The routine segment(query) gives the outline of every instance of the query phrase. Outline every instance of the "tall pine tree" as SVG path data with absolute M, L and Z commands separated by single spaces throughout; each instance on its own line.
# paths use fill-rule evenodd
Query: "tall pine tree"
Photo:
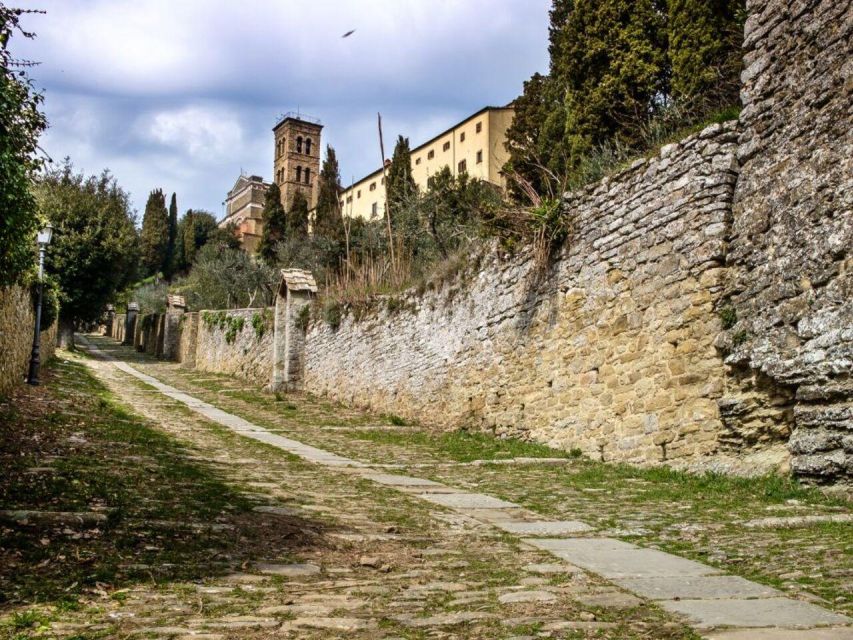
M 287 231 L 287 219 L 285 210 L 281 202 L 281 196 L 280 189 L 277 183 L 273 182 L 266 193 L 264 207 L 262 214 L 263 226 L 261 238 L 258 248 L 258 253 L 263 260 L 271 265 L 275 262 L 276 254 L 276 245 L 285 239 Z
M 170 281 L 176 269 L 176 249 L 178 225 L 178 212 L 176 195 L 173 191 L 169 208 L 168 229 L 168 241 L 165 260 L 163 270 L 165 277 Z
M 340 242 L 343 232 L 343 224 L 339 199 L 341 190 L 339 166 L 334 148 L 328 144 L 325 158 L 321 169 L 318 188 L 318 197 L 313 228 L 314 235 L 336 242 Z
M 156 189 L 151 192 L 147 201 L 144 214 L 140 238 L 141 262 L 144 274 L 148 277 L 161 271 L 166 260 L 167 251 L 169 242 L 169 223 L 168 214 L 165 204 L 165 197 L 161 189 Z

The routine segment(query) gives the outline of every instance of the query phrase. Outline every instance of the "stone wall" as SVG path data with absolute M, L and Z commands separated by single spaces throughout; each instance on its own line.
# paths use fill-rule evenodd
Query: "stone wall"
M 177 361 L 182 363 L 185 367 L 192 368 L 196 366 L 196 356 L 198 341 L 199 314 L 196 312 L 189 312 L 184 314 L 180 334 L 180 339 L 178 348 Z
M 272 366 L 273 342 L 273 313 L 271 309 L 241 309 L 224 311 L 201 311 L 198 315 L 196 334 L 195 367 L 200 370 L 236 375 L 259 385 L 267 386 L 270 381 Z
M 735 194 L 729 253 L 726 298 L 736 324 L 719 339 L 731 372 L 721 407 L 726 428 L 723 440 L 726 446 L 762 448 L 775 441 L 789 443 L 796 473 L 814 478 L 853 477 L 853 306 L 853 22 L 853 3 L 849 0 L 750 0 L 746 27 L 739 160 L 742 167 Z
M 666 146 L 659 155 L 567 198 L 564 206 L 576 229 L 546 281 L 536 284 L 532 261 L 523 256 L 505 261 L 490 253 L 473 280 L 458 291 L 455 284 L 393 306 L 402 310 L 356 320 L 347 315 L 337 330 L 317 322 L 308 333 L 305 360 L 305 385 L 307 390 L 434 425 L 485 428 L 566 448 L 578 448 L 596 459 L 642 462 L 680 459 L 715 452 L 720 425 L 717 403 L 724 387 L 725 368 L 712 343 L 721 329 L 716 307 L 721 293 L 727 222 L 736 175 L 736 135 L 734 123 L 713 126 L 675 145 Z
M 25 379 L 28 371 L 33 342 L 34 312 L 31 296 L 28 290 L 19 286 L 0 288 L 0 397 L 6 396 Z M 40 360 L 43 365 L 54 355 L 56 343 L 56 323 L 41 333 L 40 350 Z

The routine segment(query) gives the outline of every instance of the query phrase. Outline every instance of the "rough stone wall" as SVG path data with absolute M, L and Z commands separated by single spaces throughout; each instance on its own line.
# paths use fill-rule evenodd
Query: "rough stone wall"
M 272 368 L 273 338 L 273 314 L 271 309 L 241 309 L 224 311 L 199 311 L 195 356 L 195 367 L 201 370 L 235 375 L 263 386 L 269 385 Z M 253 326 L 254 316 L 262 317 L 264 330 L 260 334 Z M 234 327 L 241 318 L 243 327 L 233 332 L 233 336 L 229 337 L 229 327 Z M 220 314 L 225 317 L 228 324 L 220 323 L 215 320 Z
M 0 288 L 0 397 L 6 396 L 19 384 L 24 381 L 28 371 L 33 341 L 34 311 L 29 291 L 19 286 Z M 55 323 L 46 331 L 41 332 L 40 349 L 40 360 L 43 364 L 53 357 L 56 345 L 56 325 Z
M 109 336 L 120 342 L 124 341 L 126 317 L 126 314 L 116 314 L 112 326 L 112 330 Z
M 161 357 L 167 360 L 180 361 L 182 335 L 182 331 L 184 320 L 184 313 L 182 312 L 168 312 L 164 315 L 163 324 Z
M 731 371 L 721 409 L 726 427 L 723 440 L 730 448 L 763 447 L 774 441 L 789 442 L 794 472 L 817 479 L 853 478 L 853 254 L 853 9 L 852 0 L 750 0 L 746 27 L 739 157 L 741 170 L 735 194 L 728 263 L 727 301 L 738 322 L 718 341 Z
M 467 425 L 583 451 L 596 458 L 638 462 L 683 459 L 716 451 L 720 424 L 717 403 L 724 386 L 725 368 L 712 343 L 721 329 L 715 306 L 721 293 L 727 222 L 736 175 L 734 123 L 714 126 L 675 145 L 666 146 L 656 158 L 636 162 L 631 168 L 567 198 L 565 205 L 576 230 L 547 280 L 536 287 L 531 260 L 522 257 L 503 262 L 491 256 L 461 294 L 449 287 L 406 302 L 403 310 L 357 321 L 347 315 L 336 332 L 320 321 L 308 333 L 305 360 L 305 389 L 436 425 Z

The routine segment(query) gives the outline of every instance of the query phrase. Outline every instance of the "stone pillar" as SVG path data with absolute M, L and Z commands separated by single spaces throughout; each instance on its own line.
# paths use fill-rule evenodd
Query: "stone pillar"
M 139 308 L 137 303 L 132 302 L 127 305 L 127 311 L 125 319 L 125 327 L 124 338 L 121 344 L 132 346 L 134 345 L 134 339 L 136 332 L 137 319 Z
M 304 361 L 305 335 L 309 306 L 317 291 L 316 283 L 310 272 L 292 269 L 281 270 L 282 279 L 278 291 L 275 304 L 273 369 L 270 387 L 272 391 L 289 391 L 298 389 L 301 385 Z
M 103 336 L 114 337 L 115 309 L 113 305 L 107 305 L 106 309 L 104 331 Z
M 183 296 L 175 295 L 169 295 L 167 298 L 167 308 L 163 323 L 162 348 L 161 358 L 168 360 L 177 361 L 180 359 L 180 349 L 182 326 L 186 309 L 186 303 Z

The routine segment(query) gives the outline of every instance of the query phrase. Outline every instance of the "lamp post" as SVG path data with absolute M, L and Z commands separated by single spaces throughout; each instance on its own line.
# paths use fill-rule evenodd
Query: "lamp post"
M 40 362 L 40 330 L 44 275 L 44 261 L 46 249 L 50 242 L 52 237 L 53 227 L 48 223 L 45 228 L 40 231 L 37 236 L 37 241 L 39 248 L 38 296 L 37 301 L 33 342 L 28 376 L 27 383 L 36 387 L 39 383 L 38 377 Z

